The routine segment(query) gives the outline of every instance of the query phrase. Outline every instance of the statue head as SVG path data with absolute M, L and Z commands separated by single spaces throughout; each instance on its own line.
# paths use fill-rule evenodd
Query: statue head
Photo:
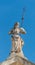
M 16 22 L 14 26 L 14 28 L 19 27 L 19 22 Z

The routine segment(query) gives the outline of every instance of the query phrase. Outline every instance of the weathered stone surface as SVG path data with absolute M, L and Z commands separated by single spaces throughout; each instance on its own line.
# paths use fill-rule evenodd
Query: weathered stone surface
M 17 56 L 16 56 L 12 58 L 7 60 L 0 64 L 1 65 L 35 65 L 35 64 L 34 64 L 30 62 L 28 61 L 30 60 L 27 60 L 21 57 Z
M 20 24 L 16 23 L 13 30 L 10 31 L 9 34 L 12 34 L 12 38 L 11 36 L 12 40 L 12 49 L 10 55 L 4 62 L 0 63 L 0 65 L 35 65 L 35 64 L 34 64 L 30 62 L 29 61 L 24 55 L 22 51 L 22 47 L 24 44 L 24 42 L 20 36 L 19 33 L 24 34 L 26 33 L 24 29 L 19 27 L 19 25 Z
M 25 65 L 20 62 L 16 62 L 12 64 L 9 65 Z

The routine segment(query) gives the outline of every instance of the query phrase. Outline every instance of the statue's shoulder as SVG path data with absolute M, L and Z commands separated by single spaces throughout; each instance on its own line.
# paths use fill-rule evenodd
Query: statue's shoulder
M 25 34 L 26 34 L 26 30 L 25 29 L 21 27 L 20 29 L 20 33 Z

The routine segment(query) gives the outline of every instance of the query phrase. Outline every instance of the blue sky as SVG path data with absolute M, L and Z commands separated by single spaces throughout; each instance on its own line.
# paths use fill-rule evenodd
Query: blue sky
M 24 35 L 22 35 L 22 37 L 25 42 L 23 49 L 24 54 L 28 59 L 30 61 L 34 63 L 35 63 L 35 0 L 0 0 L 0 62 L 4 61 L 9 55 L 9 54 L 11 50 L 11 38 L 8 34 L 8 33 L 13 26 L 16 21 L 19 21 L 21 23 L 22 10 L 24 6 L 26 9 L 24 19 L 23 27 L 24 27 L 27 33 Z

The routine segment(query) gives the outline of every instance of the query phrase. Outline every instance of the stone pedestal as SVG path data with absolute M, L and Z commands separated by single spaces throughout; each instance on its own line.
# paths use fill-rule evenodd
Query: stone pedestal
M 28 61 L 28 60 L 16 55 L 16 56 L 13 57 L 8 59 L 8 60 L 5 61 L 0 64 L 1 65 L 35 65 L 35 64 L 32 63 Z

